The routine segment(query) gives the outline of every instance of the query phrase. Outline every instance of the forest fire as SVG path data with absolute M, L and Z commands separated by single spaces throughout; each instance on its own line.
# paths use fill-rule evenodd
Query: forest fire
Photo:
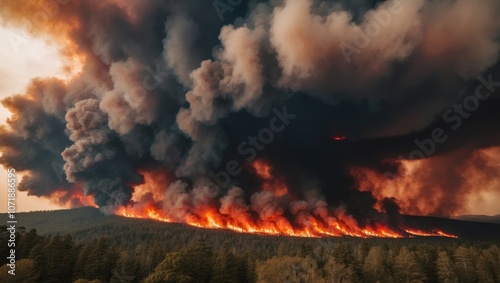
M 184 186 L 179 190 L 178 183 L 168 184 L 168 180 L 159 173 L 141 172 L 145 177 L 145 182 L 135 188 L 131 203 L 116 210 L 115 214 L 125 217 L 147 219 L 170 223 L 181 223 L 196 227 L 214 229 L 225 229 L 240 233 L 281 236 L 304 237 L 316 238 L 323 237 L 340 237 L 344 236 L 365 238 L 378 237 L 386 238 L 423 237 L 445 237 L 456 238 L 456 236 L 445 233 L 439 230 L 425 231 L 408 228 L 393 227 L 377 222 L 361 227 L 355 219 L 339 209 L 329 208 L 324 200 L 319 199 L 314 203 L 303 200 L 295 200 L 289 193 L 286 184 L 277 177 L 273 177 L 273 169 L 270 164 L 262 160 L 257 160 L 251 164 L 261 182 L 261 190 L 253 194 L 250 198 L 250 206 L 246 202 L 242 189 L 235 187 L 231 188 L 227 193 L 218 199 L 219 192 L 211 188 L 209 184 L 187 191 Z M 169 198 L 174 197 L 183 201 L 169 204 Z
M 369 228 L 349 227 L 337 220 L 333 220 L 328 223 L 321 222 L 317 219 L 311 218 L 311 226 L 302 228 L 293 228 L 291 223 L 286 220 L 280 223 L 273 223 L 237 221 L 229 217 L 226 217 L 214 211 L 210 211 L 196 219 L 187 220 L 184 222 L 179 222 L 195 227 L 213 229 L 225 229 L 240 233 L 257 234 L 261 235 L 303 237 L 309 238 L 330 237 L 340 237 L 345 236 L 365 238 L 377 237 L 384 238 L 425 237 L 437 237 L 458 238 L 457 236 L 438 230 L 427 232 L 419 230 L 405 229 L 404 232 L 397 232 L 386 226 L 379 225 L 375 228 Z M 178 222 L 164 215 L 162 211 L 152 207 L 139 211 L 131 207 L 122 207 L 115 214 L 129 218 L 148 219 L 170 223 L 178 223 Z
M 431 236 L 455 237 L 444 231 L 405 224 L 405 215 L 446 217 L 470 214 L 498 214 L 500 154 L 499 120 L 499 50 L 498 1 L 444 1 L 408 1 L 381 32 L 358 53 L 357 34 L 388 14 L 387 10 L 401 1 L 342 1 L 259 1 L 255 4 L 238 6 L 224 22 L 210 1 L 180 1 L 178 6 L 166 1 L 61 1 L 45 7 L 44 0 L 22 5 L 13 0 L 0 4 L 0 16 L 6 26 L 26 28 L 28 35 L 44 37 L 59 45 L 69 78 L 38 77 L 23 89 L 4 98 L 1 105 L 12 114 L 0 128 L 1 165 L 25 173 L 18 186 L 29 195 L 49 198 L 64 207 L 97 206 L 105 213 L 249 233 L 311 237 L 345 236 L 360 237 L 408 237 Z M 16 46 L 26 40 L 16 37 Z M 31 24 L 24 19 L 40 19 Z M 448 30 L 464 30 L 458 35 Z
M 85 195 L 81 186 L 80 186 L 72 191 L 57 190 L 53 192 L 50 196 L 50 200 L 58 204 L 69 208 L 76 207 L 88 206 L 95 207 L 99 207 L 95 204 L 93 196 Z

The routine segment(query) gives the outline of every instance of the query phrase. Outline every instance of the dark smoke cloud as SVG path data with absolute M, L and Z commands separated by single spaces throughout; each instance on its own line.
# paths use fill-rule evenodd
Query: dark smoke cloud
M 439 116 L 461 98 L 458 94 L 474 90 L 476 76 L 493 73 L 498 80 L 500 42 L 499 3 L 492 0 L 480 1 L 317 1 L 309 0 L 255 1 L 235 7 L 222 22 L 210 1 L 70 1 L 57 5 L 58 12 L 39 23 L 27 26 L 31 32 L 44 35 L 61 44 L 66 55 L 81 58 L 83 70 L 68 82 L 52 79 L 35 79 L 24 94 L 7 98 L 2 102 L 14 115 L 0 131 L 1 164 L 27 172 L 20 188 L 38 196 L 49 195 L 56 190 L 72 190 L 76 182 L 104 209 L 111 211 L 129 203 L 136 185 L 144 181 L 140 172 L 159 165 L 177 178 L 168 188 L 163 208 L 180 219 L 194 217 L 199 209 L 218 204 L 222 214 L 236 214 L 246 217 L 251 210 L 264 219 L 291 214 L 306 222 L 310 213 L 326 220 L 332 205 L 347 224 L 353 217 L 362 223 L 368 218 L 384 221 L 397 210 L 396 200 L 384 199 L 385 215 L 374 208 L 377 201 L 369 190 L 357 188 L 360 175 L 352 176 L 351 168 L 366 168 L 382 175 L 388 171 L 398 175 L 402 166 L 398 156 L 406 158 L 414 149 L 414 139 L 428 137 L 432 130 L 444 123 Z M 244 164 L 245 157 L 238 153 L 238 144 L 268 125 L 272 107 L 285 107 L 298 117 L 258 155 L 273 166 L 272 174 L 289 187 L 288 200 L 258 189 L 263 184 L 251 166 L 243 165 L 243 172 L 233 179 L 229 188 L 219 188 L 207 178 L 209 173 L 224 169 L 228 161 L 235 159 Z M 494 94 L 459 130 L 450 132 L 447 145 L 436 150 L 437 159 L 428 159 L 429 168 L 438 168 L 447 162 L 468 162 L 476 150 L 499 146 L 498 125 L 490 121 L 497 118 L 498 95 Z M 444 186 L 424 188 L 420 192 L 441 191 L 441 209 L 415 209 L 420 213 L 446 214 L 459 209 L 466 199 L 447 201 L 452 189 L 464 181 L 458 177 L 465 168 L 456 171 L 422 170 L 422 179 L 439 179 L 442 174 L 450 177 Z M 0 6 L 0 16 L 5 25 L 18 25 L 44 9 L 38 4 L 8 0 Z M 361 47 L 357 41 L 376 24 L 380 29 Z M 64 179 L 54 173 L 53 164 L 64 164 Z M 330 135 L 347 135 L 346 141 L 332 142 Z M 345 48 L 355 49 L 347 56 Z

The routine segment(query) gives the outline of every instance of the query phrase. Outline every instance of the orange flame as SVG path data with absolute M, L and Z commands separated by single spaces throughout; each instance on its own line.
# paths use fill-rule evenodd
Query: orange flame
M 225 216 L 215 210 L 209 210 L 195 218 L 187 219 L 183 222 L 193 227 L 216 229 L 225 229 L 240 233 L 281 236 L 303 237 L 310 238 L 349 236 L 352 237 L 369 238 L 373 237 L 390 238 L 403 238 L 408 236 L 412 237 L 416 236 L 421 237 L 441 237 L 458 238 L 457 236 L 446 233 L 440 230 L 435 230 L 428 232 L 417 230 L 405 229 L 406 234 L 394 231 L 386 225 L 379 224 L 374 227 L 362 228 L 349 226 L 337 219 L 332 219 L 326 223 L 310 216 L 310 226 L 301 228 L 293 227 L 291 222 L 283 218 L 272 222 L 249 220 L 251 219 L 239 220 Z M 158 221 L 170 223 L 179 222 L 173 218 L 168 217 L 164 211 L 153 206 L 147 206 L 142 209 L 136 209 L 130 206 L 120 208 L 115 214 L 130 218 L 150 219 Z
M 261 160 L 257 160 L 252 163 L 252 166 L 255 170 L 258 176 L 263 180 L 262 189 L 263 191 L 267 191 L 272 192 L 275 196 L 279 197 L 288 194 L 288 189 L 285 183 L 278 179 L 273 177 L 271 173 L 272 167 L 268 164 Z
M 63 207 L 67 208 L 84 207 L 84 206 L 99 207 L 94 203 L 94 198 L 90 195 L 85 195 L 82 186 L 77 184 L 71 188 L 67 190 L 57 190 L 52 193 L 49 197 L 51 202 L 53 202 Z
M 454 238 L 458 238 L 458 236 L 446 233 L 438 229 L 435 229 L 430 232 L 426 232 L 421 230 L 416 230 L 406 229 L 405 231 L 409 234 L 413 236 L 426 237 L 439 237 L 437 236 L 443 237 Z
M 404 230 L 394 229 L 383 223 L 377 223 L 361 228 L 356 220 L 342 211 L 331 212 L 326 206 L 318 205 L 313 209 L 304 201 L 298 201 L 292 202 L 295 208 L 290 213 L 294 216 L 286 215 L 280 205 L 272 206 L 288 193 L 287 185 L 278 178 L 273 177 L 271 166 L 263 161 L 256 161 L 252 165 L 256 173 L 262 180 L 262 191 L 251 196 L 252 205 L 248 207 L 243 197 L 243 190 L 236 188 L 230 189 L 225 196 L 212 202 L 207 202 L 199 206 L 194 205 L 207 196 L 199 197 L 194 191 L 179 191 L 173 207 L 169 208 L 164 207 L 165 203 L 169 200 L 168 196 L 175 188 L 167 187 L 167 178 L 160 178 L 158 174 L 147 172 L 142 172 L 145 177 L 145 183 L 136 187 L 131 204 L 116 211 L 117 215 L 132 218 L 142 218 L 171 223 L 174 222 L 202 228 L 219 229 L 225 229 L 240 233 L 282 236 L 305 237 L 313 238 L 337 236 L 344 236 L 368 238 L 373 237 L 398 238 L 420 236 L 432 236 L 457 237 L 438 230 L 429 232 L 408 229 Z M 257 203 L 262 202 L 263 210 Z M 183 199 L 179 203 L 178 199 Z

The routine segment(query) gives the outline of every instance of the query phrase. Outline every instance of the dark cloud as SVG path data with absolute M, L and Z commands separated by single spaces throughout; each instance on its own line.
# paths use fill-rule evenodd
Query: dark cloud
M 370 174 L 376 179 L 388 172 L 403 177 L 403 168 L 416 148 L 415 139 L 423 140 L 432 137 L 434 128 L 446 128 L 446 146 L 437 147 L 431 156 L 422 156 L 428 166 L 417 173 L 419 179 L 442 183 L 438 186 L 420 186 L 418 197 L 437 190 L 443 197 L 432 207 L 416 207 L 413 212 L 447 214 L 460 209 L 466 199 L 449 197 L 458 186 L 467 192 L 462 174 L 472 165 L 494 173 L 495 166 L 487 165 L 488 153 L 477 159 L 478 152 L 499 145 L 498 133 L 498 94 L 497 90 L 455 130 L 449 128 L 456 123 L 443 120 L 443 113 L 476 92 L 478 75 L 500 81 L 498 63 L 500 27 L 498 20 L 500 7 L 497 1 L 315 1 L 311 0 L 251 1 L 228 10 L 221 21 L 211 1 L 73 1 L 58 5 L 58 11 L 45 21 L 27 27 L 34 33 L 43 33 L 62 45 L 66 56 L 80 58 L 83 70 L 69 81 L 38 79 L 33 81 L 25 94 L 7 98 L 2 102 L 14 114 L 0 132 L 1 162 L 26 173 L 20 188 L 40 197 L 62 189 L 71 191 L 77 182 L 103 209 L 111 211 L 130 203 L 135 187 L 143 181 L 141 170 L 160 167 L 176 178 L 167 190 L 163 208 L 179 219 L 195 217 L 208 206 L 220 206 L 220 213 L 249 217 L 254 212 L 264 221 L 274 221 L 293 216 L 308 226 L 312 220 L 303 215 L 314 215 L 326 221 L 332 213 L 347 225 L 370 224 L 370 218 L 386 223 L 399 212 L 398 205 L 408 200 L 382 198 L 376 185 L 361 181 Z M 262 189 L 264 182 L 237 149 L 240 144 L 269 125 L 274 110 L 284 108 L 297 117 L 257 155 L 272 166 L 272 175 L 288 187 L 286 198 Z M 5 24 L 19 25 L 25 18 L 44 10 L 37 4 L 7 1 L 0 8 L 0 15 Z M 242 165 L 242 172 L 232 179 L 228 188 L 217 187 L 208 179 L 209 173 L 225 170 L 232 159 Z M 456 170 L 438 169 L 449 163 L 466 164 Z M 64 164 L 64 179 L 53 169 L 54 164 Z M 344 141 L 332 141 L 331 135 L 347 136 Z

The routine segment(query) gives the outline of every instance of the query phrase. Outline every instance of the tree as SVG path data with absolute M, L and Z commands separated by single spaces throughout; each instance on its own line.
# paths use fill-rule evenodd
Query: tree
M 414 253 L 409 251 L 406 247 L 402 247 L 398 255 L 395 259 L 394 268 L 394 276 L 397 282 L 412 283 L 425 282 L 426 277 L 418 263 L 416 257 Z
M 439 251 L 436 263 L 437 271 L 439 282 L 444 283 L 452 283 L 456 279 L 456 275 L 453 267 L 453 263 L 448 255 L 446 251 Z
M 330 256 L 325 265 L 323 269 L 324 269 L 325 277 L 327 282 L 346 283 L 350 283 L 359 282 L 359 278 L 357 273 L 352 265 L 346 264 L 342 261 L 337 261 L 335 257 Z
M 333 249 L 333 257 L 338 261 L 342 262 L 342 263 L 347 265 L 352 264 L 355 262 L 355 258 L 352 252 L 352 248 L 350 244 L 346 242 L 344 242 L 337 246 Z
M 365 261 L 363 267 L 363 276 L 367 282 L 383 282 L 387 275 L 385 268 L 385 255 L 383 249 L 379 246 L 375 246 L 370 249 L 366 257 L 365 256 Z
M 364 261 L 370 250 L 370 246 L 368 245 L 366 241 L 361 241 L 357 246 L 356 251 L 356 255 L 357 259 L 360 263 L 364 263 Z
M 0 266 L 0 282 L 18 283 L 39 282 L 37 273 L 35 269 L 35 264 L 34 260 L 30 259 L 21 259 L 16 262 L 15 277 L 7 272 L 11 269 L 6 265 Z
M 236 257 L 231 253 L 227 244 L 225 244 L 219 251 L 214 259 L 214 263 L 212 275 L 211 282 L 216 283 L 232 283 L 240 281 L 238 269 L 238 263 Z
M 313 249 L 311 245 L 303 242 L 304 243 L 301 243 L 300 247 L 297 253 L 297 256 L 305 258 L 307 256 L 312 256 L 313 254 Z
M 145 280 L 146 283 L 161 282 L 180 282 L 184 283 L 197 282 L 209 282 L 213 268 L 213 254 L 211 248 L 207 246 L 203 240 L 198 240 L 198 241 L 178 252 L 172 252 L 167 254 L 165 258 Z
M 37 230 L 35 229 L 31 229 L 28 233 L 24 234 L 20 241 L 19 246 L 19 258 L 25 258 L 29 257 L 30 252 L 42 239 L 42 237 L 37 234 Z
M 98 240 L 96 245 L 94 246 L 85 262 L 84 273 L 84 278 L 90 280 L 98 279 L 107 282 L 111 279 L 112 271 L 116 266 L 117 258 L 117 254 L 115 250 L 111 247 L 110 247 L 106 238 L 103 237 Z
M 462 245 L 457 248 L 454 255 L 455 259 L 455 265 L 458 277 L 464 279 L 464 282 L 475 282 L 475 266 L 473 257 L 473 253 L 469 249 Z
M 419 244 L 416 248 L 415 255 L 416 253 L 417 260 L 423 271 L 429 279 L 434 279 L 438 278 L 436 265 L 437 257 L 437 251 L 435 247 L 428 244 L 427 242 L 423 244 Z
M 138 268 L 138 264 L 136 264 L 135 258 L 127 251 L 121 251 L 117 264 L 117 266 L 112 272 L 113 275 L 110 282 L 121 282 L 119 283 L 133 282 L 137 276 Z
M 492 265 L 485 256 L 481 255 L 478 259 L 476 267 L 477 273 L 477 278 L 479 282 L 484 283 L 495 283 L 494 274 L 494 270 Z
M 317 262 L 312 257 L 308 256 L 305 258 L 294 256 L 284 256 L 282 257 L 274 257 L 265 261 L 259 261 L 256 268 L 257 278 L 257 282 L 265 283 L 284 282 L 296 283 L 305 282 L 317 282 L 321 279 L 317 271 Z

